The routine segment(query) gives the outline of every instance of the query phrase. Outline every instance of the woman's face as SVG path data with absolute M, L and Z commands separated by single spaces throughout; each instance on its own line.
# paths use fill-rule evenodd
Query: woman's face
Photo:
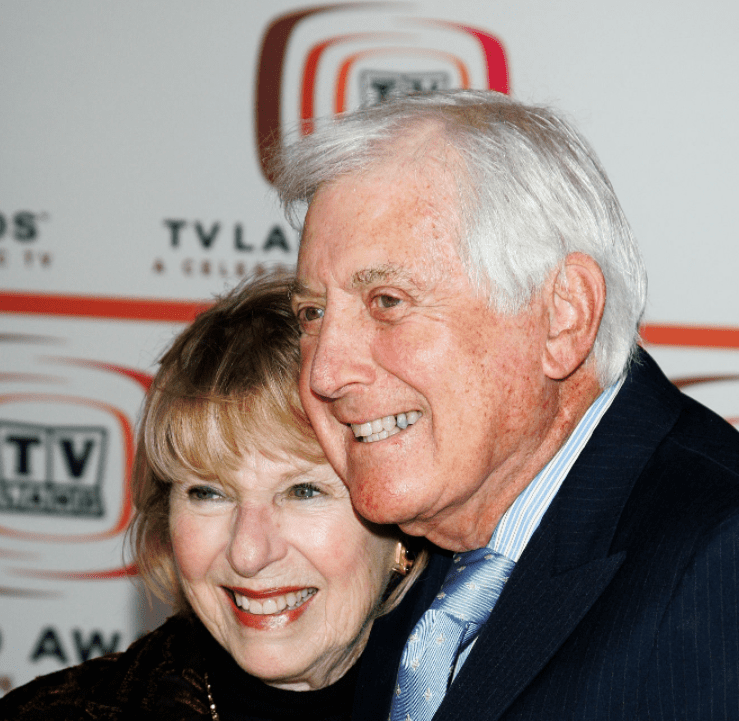
M 246 457 L 240 470 L 232 477 L 208 483 L 193 477 L 173 483 L 170 502 L 170 529 L 175 561 L 184 592 L 201 621 L 244 670 L 274 685 L 295 690 L 319 688 L 337 680 L 349 669 L 366 643 L 368 616 L 377 604 L 389 576 L 397 541 L 371 532 L 354 513 L 347 490 L 328 464 L 315 465 L 289 455 L 277 462 L 257 452 Z

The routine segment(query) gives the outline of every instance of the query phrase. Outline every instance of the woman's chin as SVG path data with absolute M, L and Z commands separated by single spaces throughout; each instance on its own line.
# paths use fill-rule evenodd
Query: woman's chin
M 229 653 L 243 670 L 272 687 L 294 691 L 316 690 L 337 683 L 356 662 L 367 643 L 369 627 L 360 637 L 349 643 L 340 643 L 318 652 L 314 634 L 296 634 L 293 638 L 290 634 L 250 633 L 237 639 L 234 634 L 221 641 Z
M 295 658 L 288 649 L 277 647 L 273 648 L 268 645 L 250 646 L 248 652 L 231 649 L 232 655 L 242 669 L 271 687 L 293 691 L 307 691 L 321 688 L 326 685 L 324 674 L 308 665 L 309 660 L 302 664 L 299 657 Z

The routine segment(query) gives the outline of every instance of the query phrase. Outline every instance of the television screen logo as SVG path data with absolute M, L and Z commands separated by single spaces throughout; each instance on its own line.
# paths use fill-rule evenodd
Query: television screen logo
M 123 563 L 122 545 L 133 511 L 129 480 L 133 463 L 135 419 L 151 379 L 146 373 L 108 363 L 51 354 L 52 347 L 64 344 L 64 339 L 8 333 L 1 341 L 6 361 L 0 384 L 0 597 L 9 588 L 13 593 L 46 594 L 56 581 L 116 578 L 134 571 Z
M 101 517 L 104 513 L 102 490 L 108 434 L 106 427 L 46 426 L 4 421 L 0 420 L 0 511 L 76 517 Z
M 382 101 L 401 94 L 438 89 L 471 88 L 509 91 L 508 63 L 502 42 L 490 31 L 454 22 L 411 15 L 407 6 L 378 2 L 325 4 L 278 16 L 264 32 L 259 57 L 256 86 L 256 138 L 263 175 L 270 181 L 269 156 L 278 148 L 287 131 L 299 127 L 303 133 L 312 133 L 314 118 L 328 116 Z
M 391 98 L 419 92 L 426 92 L 451 89 L 452 80 L 449 74 L 443 72 L 409 73 L 373 70 L 366 70 L 361 72 L 359 80 L 362 105 L 368 106 L 383 102 Z

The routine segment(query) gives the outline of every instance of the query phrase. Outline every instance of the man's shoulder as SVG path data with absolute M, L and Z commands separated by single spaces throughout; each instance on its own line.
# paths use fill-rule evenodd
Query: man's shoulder
M 658 539 L 662 546 L 696 551 L 710 542 L 716 533 L 734 535 L 739 527 L 739 431 L 717 414 L 691 398 L 675 391 L 678 407 L 674 422 L 652 450 L 624 509 L 619 526 L 620 538 L 630 537 L 648 550 Z
M 739 474 L 739 432 L 723 418 L 685 394 L 668 380 L 654 360 L 645 352 L 640 350 L 633 363 L 622 388 L 602 424 L 605 434 L 626 453 L 648 458 L 653 452 L 661 452 L 663 461 L 673 455 L 682 462 L 686 455 L 695 463 L 723 467 L 729 475 Z
M 712 504 L 712 497 L 719 497 L 723 500 L 718 505 L 733 505 L 739 503 L 739 431 L 716 413 L 669 384 L 670 401 L 675 411 L 674 420 L 656 447 L 649 466 L 651 474 L 658 478 L 667 476 L 674 495 L 678 491 L 693 502 L 703 506 Z M 663 392 L 664 397 L 668 396 L 668 392 Z
M 579 548 L 590 541 L 602 544 L 615 532 L 613 550 L 640 547 L 648 550 L 657 537 L 686 547 L 706 538 L 728 518 L 739 515 L 739 432 L 714 412 L 687 396 L 668 380 L 654 360 L 645 352 L 639 350 L 622 387 L 568 476 L 557 499 L 559 510 L 549 520 L 574 529 L 569 540 Z M 583 528 L 588 522 L 591 533 L 583 535 Z
M 650 471 L 661 491 L 660 507 L 676 512 L 681 511 L 682 522 L 692 526 L 712 527 L 729 518 L 739 516 L 739 432 L 725 420 L 692 399 L 684 397 L 683 409 L 674 427 L 657 449 L 650 465 Z
M 718 466 L 730 475 L 739 476 L 739 431 L 725 420 L 709 409 L 687 396 L 683 396 L 683 408 L 676 424 L 666 440 L 695 457 L 697 462 L 702 462 L 710 466 Z
M 10 692 L 0 700 L 0 720 L 32 721 L 36 719 L 47 721 L 90 718 L 105 719 L 120 719 L 124 706 L 138 696 L 143 696 L 165 669 L 178 664 L 179 647 L 186 645 L 191 625 L 186 618 L 175 616 L 161 626 L 132 643 L 127 650 L 88 660 L 82 664 L 42 676 Z

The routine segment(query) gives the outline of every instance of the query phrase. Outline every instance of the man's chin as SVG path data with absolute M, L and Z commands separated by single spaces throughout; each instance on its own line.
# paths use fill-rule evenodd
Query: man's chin
M 349 487 L 352 503 L 357 513 L 370 522 L 383 525 L 391 524 L 400 526 L 403 530 L 411 535 L 424 535 L 424 529 L 428 526 L 417 518 L 417 509 L 408 507 L 407 499 L 395 496 L 385 487 L 379 486 L 373 482 L 359 482 L 351 478 L 345 483 Z M 417 527 L 415 532 L 405 531 L 406 528 Z
M 433 533 L 433 525 L 427 521 L 411 520 L 413 521 L 401 522 L 397 524 L 403 533 L 409 536 L 427 537 L 429 533 Z
M 464 532 L 465 528 L 461 523 L 455 519 L 448 520 L 436 515 L 430 518 L 419 518 L 409 521 L 397 523 L 405 534 L 412 536 L 424 537 L 430 542 L 441 548 L 455 552 L 467 551 L 484 546 L 487 541 L 479 542 L 479 538 L 467 537 Z

